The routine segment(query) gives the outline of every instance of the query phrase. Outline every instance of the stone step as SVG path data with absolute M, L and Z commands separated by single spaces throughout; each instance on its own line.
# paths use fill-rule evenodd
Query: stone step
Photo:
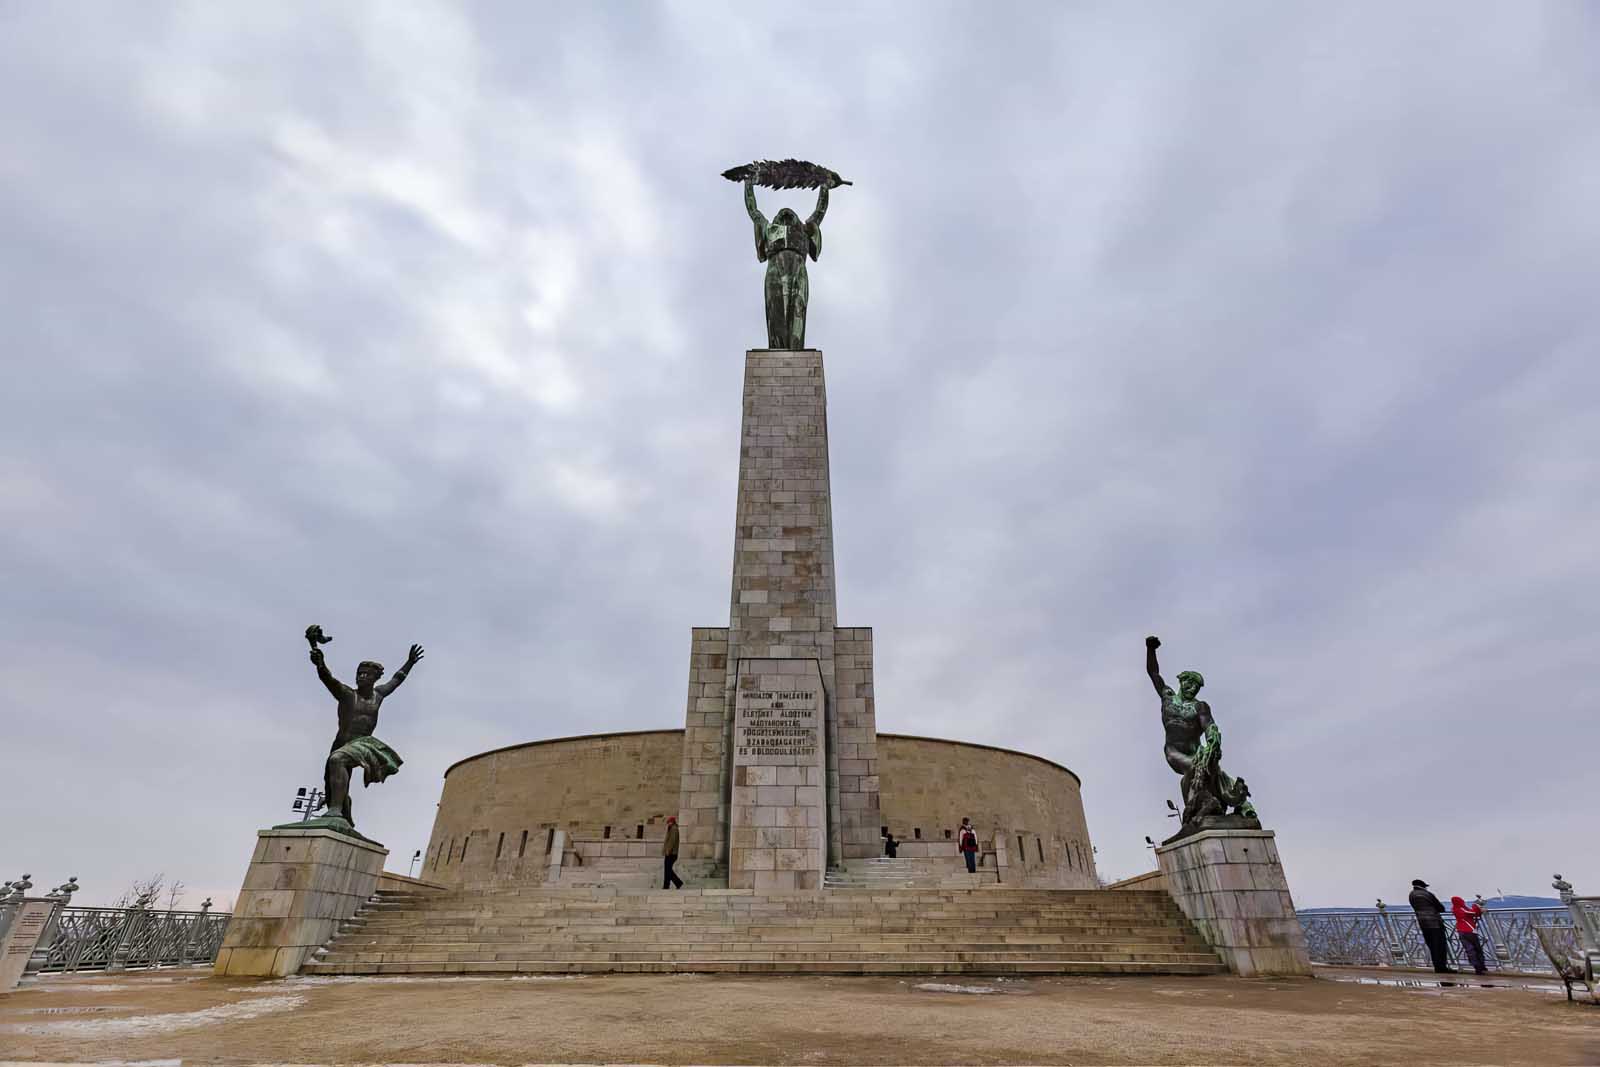
M 527 936 L 546 929 L 568 935 L 653 936 L 658 933 L 699 933 L 722 937 L 738 933 L 777 937 L 789 936 L 795 931 L 810 931 L 827 938 L 906 935 L 943 939 L 954 935 L 987 936 L 1043 936 L 1084 937 L 1103 934 L 1125 936 L 1172 928 L 1158 922 L 1009 923 L 824 923 L 790 922 L 724 923 L 670 922 L 564 923 L 557 921 L 526 922 L 502 917 L 487 917 L 477 922 L 410 922 L 354 920 L 351 929 L 360 929 L 372 936 L 434 934 L 486 935 L 501 932 L 515 936 Z
M 705 912 L 720 915 L 763 913 L 770 915 L 834 915 L 898 913 L 921 915 L 1096 915 L 1167 915 L 1172 912 L 1161 905 L 1116 904 L 1111 907 L 1087 907 L 1081 904 L 1049 904 L 1015 905 L 983 898 L 991 894 L 974 894 L 974 899 L 953 902 L 877 901 L 868 898 L 849 901 L 794 901 L 783 904 L 727 905 L 664 901 L 642 904 L 629 901 L 563 905 L 540 901 L 509 901 L 486 905 L 448 904 L 368 904 L 372 913 L 428 912 L 437 915 L 480 915 L 484 912 L 547 912 L 565 915 L 661 912 L 684 913 Z
M 679 939 L 718 940 L 743 939 L 771 941 L 805 939 L 824 941 L 879 939 L 939 943 L 954 941 L 1070 942 L 1093 940 L 1197 937 L 1191 929 L 1160 924 L 1109 924 L 1041 926 L 918 925 L 914 924 L 839 926 L 800 923 L 777 926 L 757 924 L 633 924 L 578 926 L 556 923 L 523 924 L 489 921 L 478 924 L 350 924 L 349 934 L 372 938 L 455 940 L 468 939 L 528 939 L 543 936 L 571 939 Z
M 885 950 L 925 951 L 968 948 L 981 949 L 1034 950 L 1042 947 L 1079 946 L 1204 946 L 1204 939 L 1179 933 L 1147 932 L 1124 935 L 1090 935 L 1074 937 L 1003 938 L 993 937 L 912 937 L 898 938 L 878 936 L 831 938 L 798 932 L 792 937 L 765 938 L 739 934 L 721 938 L 694 932 L 669 932 L 647 937 L 565 937 L 561 931 L 540 931 L 531 933 L 501 932 L 492 935 L 469 932 L 452 936 L 438 934 L 373 936 L 363 933 L 346 935 L 344 943 L 355 947 L 386 946 L 401 949 L 441 946 L 456 949 L 463 945 L 506 946 L 541 944 L 604 947 L 683 945 L 749 947 L 765 950 L 837 949 L 841 945 L 881 947 Z
M 861 888 L 785 893 L 715 890 L 675 892 L 560 888 L 373 898 L 307 966 L 306 973 L 438 973 L 491 972 L 716 971 L 743 973 L 1217 973 L 1223 965 L 1165 895 L 1097 891 Z
M 1195 963 L 1165 962 L 1160 963 L 1118 962 L 1041 957 L 1015 961 L 967 962 L 934 958 L 915 960 L 764 961 L 707 959 L 680 959 L 655 961 L 485 960 L 433 963 L 387 962 L 365 964 L 322 962 L 308 963 L 302 972 L 320 975 L 360 974 L 497 973 L 733 973 L 797 974 L 802 973 L 867 975 L 874 974 L 949 974 L 984 975 L 1043 974 L 1082 975 L 1115 974 L 1191 975 L 1226 973 L 1218 959 Z
M 467 890 L 454 890 L 424 895 L 419 898 L 434 901 L 462 900 L 483 901 L 505 900 L 518 898 L 611 900 L 632 898 L 649 899 L 661 897 L 749 900 L 771 900 L 824 899 L 832 895 L 818 890 L 772 891 L 716 888 L 634 891 L 536 885 Z M 1129 890 L 1074 890 L 1026 888 L 1018 886 L 1008 891 L 1018 899 L 1091 900 L 1107 901 L 1130 900 L 1151 896 L 1148 892 Z M 961 891 L 918 889 L 906 892 L 896 892 L 895 896 L 919 899 L 960 897 Z
M 552 958 L 572 963 L 656 963 L 697 958 L 696 954 L 625 952 L 545 955 L 531 952 L 476 955 L 469 953 L 441 955 L 357 953 L 331 955 L 317 962 L 334 965 L 374 966 L 386 963 L 422 964 L 442 969 L 450 964 L 485 961 L 518 963 Z M 823 954 L 747 953 L 708 953 L 705 957 L 730 962 L 817 964 L 852 962 L 890 963 L 934 959 L 947 963 L 986 964 L 1025 963 L 1039 958 L 1039 954 L 953 953 L 920 956 L 867 953 L 854 954 L 843 951 Z M 1216 964 L 1215 955 L 1201 953 L 1075 953 L 1071 957 L 1082 962 L 1122 964 L 1177 965 Z
M 345 946 L 331 950 L 318 958 L 328 962 L 375 962 L 386 961 L 441 962 L 481 959 L 496 960 L 539 959 L 661 960 L 708 958 L 766 960 L 916 959 L 973 960 L 1017 960 L 1066 957 L 1081 959 L 1152 962 L 1163 960 L 1189 962 L 1216 960 L 1216 955 L 1204 946 L 1138 945 L 1108 946 L 1089 945 L 1009 946 L 986 949 L 976 946 L 918 947 L 895 951 L 872 946 L 835 945 L 819 948 L 748 946 L 677 944 L 622 946 L 575 946 L 556 944 L 504 945 L 461 945 L 446 947 Z
M 900 916 L 840 918 L 797 916 L 755 916 L 718 921 L 702 916 L 657 916 L 627 915 L 569 920 L 561 916 L 521 916 L 496 913 L 471 917 L 403 916 L 363 916 L 361 920 L 371 929 L 384 929 L 404 925 L 423 925 L 440 928 L 476 928 L 494 925 L 522 927 L 557 926 L 566 929 L 605 929 L 623 927 L 688 926 L 712 928 L 763 927 L 778 929 L 799 926 L 844 931 L 872 929 L 915 931 L 928 928 L 965 927 L 978 929 L 1059 930 L 1156 927 L 1168 925 L 1160 917 L 1082 916 L 1043 917 L 1028 915 L 1009 917 L 906 917 Z

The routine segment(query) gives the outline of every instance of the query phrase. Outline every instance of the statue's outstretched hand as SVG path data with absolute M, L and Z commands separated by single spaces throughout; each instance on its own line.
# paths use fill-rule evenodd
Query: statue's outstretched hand
M 319 648 L 312 648 L 310 651 L 310 661 L 315 665 L 319 667 L 324 666 L 324 652 Z
M 1160 640 L 1157 636 L 1151 635 L 1144 640 L 1148 649 L 1154 650 L 1159 648 L 1161 644 Z
M 408 664 L 413 665 L 421 660 L 424 656 L 424 649 L 418 644 L 413 644 L 410 648 L 408 656 Z

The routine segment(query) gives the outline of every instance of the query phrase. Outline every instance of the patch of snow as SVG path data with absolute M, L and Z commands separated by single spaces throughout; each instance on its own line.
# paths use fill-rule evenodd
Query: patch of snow
M 295 988 L 336 985 L 359 984 L 419 984 L 474 983 L 509 981 L 525 981 L 542 982 L 574 980 L 584 976 L 573 974 L 550 975 L 536 974 L 475 975 L 396 976 L 360 975 L 310 976 L 292 976 L 264 981 L 256 985 L 228 987 L 227 992 L 245 994 L 276 994 L 286 987 Z
M 71 1020 L 57 1022 L 16 1024 L 0 1027 L 1 1031 L 39 1036 L 114 1037 L 150 1036 L 254 1018 L 299 1007 L 307 999 L 301 994 L 281 994 L 189 1012 L 156 1014 L 116 1019 Z
M 972 994 L 993 994 L 1000 991 L 991 987 L 985 986 L 969 986 L 963 985 L 931 982 L 917 984 L 914 988 L 918 990 L 949 993 Z

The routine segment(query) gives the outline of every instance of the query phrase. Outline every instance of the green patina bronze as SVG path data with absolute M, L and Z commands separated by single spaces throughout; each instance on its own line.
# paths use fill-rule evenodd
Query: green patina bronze
M 362 768 L 365 786 L 380 783 L 400 769 L 403 759 L 389 746 L 373 735 L 382 701 L 403 683 L 424 652 L 420 645 L 412 645 L 406 661 L 386 683 L 378 684 L 385 670 L 379 662 L 363 661 L 357 667 L 355 688 L 338 681 L 327 668 L 321 645 L 331 642 L 318 625 L 308 626 L 305 636 L 310 646 L 310 658 L 321 681 L 338 703 L 338 730 L 325 765 L 326 815 L 300 822 L 283 824 L 275 828 L 324 828 L 362 838 L 354 829 L 349 788 L 353 769 Z
M 809 292 L 806 259 L 818 260 L 821 248 L 820 227 L 828 207 L 830 189 L 849 184 L 832 171 L 804 161 L 789 159 L 778 162 L 762 161 L 724 171 L 724 178 L 743 182 L 746 208 L 754 228 L 755 249 L 758 261 L 766 263 L 764 290 L 768 345 L 772 349 L 796 350 L 804 348 Z M 770 222 L 759 210 L 754 190 L 758 184 L 773 188 L 818 188 L 818 196 L 814 212 L 802 222 L 794 210 L 783 207 Z
M 1161 700 L 1162 719 L 1165 735 L 1164 753 L 1169 766 L 1182 776 L 1180 785 L 1183 801 L 1180 836 L 1202 829 L 1226 826 L 1259 828 L 1259 821 L 1244 779 L 1231 776 L 1221 768 L 1222 735 L 1212 716 L 1209 704 L 1197 698 L 1205 679 L 1196 671 L 1182 671 L 1178 676 L 1179 686 L 1176 692 L 1161 679 L 1156 653 L 1161 640 L 1153 635 L 1146 639 L 1148 675 Z

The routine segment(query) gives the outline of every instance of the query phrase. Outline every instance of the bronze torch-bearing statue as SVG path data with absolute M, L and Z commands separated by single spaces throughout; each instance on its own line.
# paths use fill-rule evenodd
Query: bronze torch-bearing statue
M 325 765 L 324 787 L 326 812 L 323 816 L 298 823 L 283 824 L 291 828 L 325 828 L 355 835 L 349 789 L 353 770 L 359 767 L 364 773 L 364 787 L 381 782 L 398 771 L 403 761 L 392 748 L 374 736 L 381 704 L 405 681 L 411 669 L 424 657 L 422 646 L 413 643 L 406 660 L 387 682 L 379 683 L 384 673 L 383 665 L 375 661 L 363 661 L 357 665 L 354 688 L 336 679 L 327 667 L 321 645 L 331 641 L 319 625 L 311 625 L 304 634 L 310 646 L 310 658 L 322 683 L 337 702 L 338 729 Z

